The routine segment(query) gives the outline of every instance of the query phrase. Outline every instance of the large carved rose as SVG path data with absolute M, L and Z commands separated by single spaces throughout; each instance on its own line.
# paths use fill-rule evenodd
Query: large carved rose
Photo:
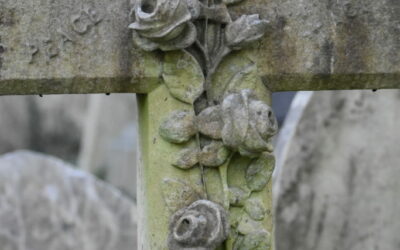
M 170 234 L 168 240 L 169 249 L 179 250 L 188 249 L 213 250 L 217 247 L 227 238 L 229 231 L 229 225 L 227 213 L 221 206 L 208 200 L 199 200 L 178 211 L 171 217 L 170 228 Z
M 257 156 L 261 153 L 267 151 L 272 151 L 272 146 L 269 139 L 277 132 L 277 122 L 272 110 L 266 103 L 260 100 L 253 94 L 251 90 L 245 89 L 238 93 L 234 93 L 225 97 L 221 105 L 213 106 L 202 111 L 196 118 L 196 126 L 201 133 L 215 139 L 221 139 L 226 146 L 238 152 L 242 155 L 253 157 Z
M 221 106 L 221 113 L 223 122 L 222 137 L 224 144 L 239 151 L 243 155 L 254 156 L 265 151 L 272 151 L 272 147 L 270 142 L 270 138 L 277 133 L 277 121 L 270 106 L 260 100 L 249 90 L 245 89 L 239 93 L 230 95 L 225 98 Z
M 134 13 L 135 22 L 129 26 L 133 31 L 133 40 L 138 46 L 144 50 L 151 51 L 156 49 L 160 49 L 165 51 L 185 48 L 193 44 L 196 38 L 197 34 L 195 26 L 191 21 L 200 15 L 200 3 L 196 0 L 141 0 L 135 8 Z

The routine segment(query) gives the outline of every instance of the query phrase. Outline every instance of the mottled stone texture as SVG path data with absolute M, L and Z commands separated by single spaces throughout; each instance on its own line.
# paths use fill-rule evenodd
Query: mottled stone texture
M 0 94 L 65 93 L 127 92 L 148 92 L 156 86 L 162 73 L 162 67 L 157 53 L 151 54 L 139 51 L 133 47 L 131 32 L 128 28 L 130 21 L 129 13 L 134 1 L 123 0 L 0 0 Z M 256 46 L 256 60 L 265 84 L 273 91 L 315 89 L 399 88 L 400 62 L 400 2 L 396 0 L 336 0 L 305 1 L 291 0 L 254 0 L 244 1 L 232 7 L 231 14 L 235 21 L 240 15 L 259 13 L 261 17 L 270 20 L 268 35 L 263 40 L 260 46 Z
M 134 214 L 135 210 L 133 204 L 114 189 L 106 184 L 99 181 L 87 174 L 73 169 L 68 165 L 61 161 L 51 157 L 23 151 L 4 155 L 0 159 L 0 248 L 8 250 L 127 250 L 136 249 L 136 230 Z
M 400 209 L 399 191 L 400 187 L 399 129 L 400 125 L 400 91 L 361 91 L 315 92 L 307 102 L 303 102 L 303 111 L 299 107 L 302 102 L 297 96 L 294 102 L 297 106 L 297 110 L 289 115 L 289 123 L 284 126 L 283 131 L 296 119 L 296 114 L 303 112 L 289 142 L 284 149 L 278 165 L 280 172 L 276 184 L 277 197 L 276 218 L 276 245 L 279 250 L 387 250 L 400 249 L 399 231 L 400 225 L 398 213 Z
M 255 0 L 236 7 L 237 16 L 244 12 L 260 13 L 262 18 L 268 18 L 271 22 L 270 31 L 263 41 L 262 46 L 258 48 L 257 61 L 264 77 L 264 83 L 273 91 L 315 89 L 313 90 L 332 89 L 380 88 L 400 88 L 400 2 L 396 0 L 306 0 L 302 1 L 294 0 Z
M 158 79 L 157 65 L 150 65 L 146 63 L 146 56 L 136 51 L 133 47 L 131 33 L 128 28 L 130 21 L 130 13 L 131 5 L 129 0 L 0 0 L 0 93 L 30 94 L 35 93 L 81 93 L 114 92 L 146 92 Z M 156 71 L 155 76 L 151 71 Z M 146 84 L 140 81 L 145 80 Z

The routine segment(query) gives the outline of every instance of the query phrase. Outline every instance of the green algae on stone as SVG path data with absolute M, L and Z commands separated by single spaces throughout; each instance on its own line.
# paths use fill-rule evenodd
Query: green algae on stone
M 246 200 L 246 202 L 244 208 L 246 212 L 251 218 L 255 220 L 260 221 L 264 219 L 266 214 L 266 209 L 262 203 L 261 200 L 253 198 Z
M 186 206 L 201 198 L 201 196 L 191 185 L 191 184 L 184 180 L 179 179 L 165 178 L 162 183 L 162 190 L 163 196 L 165 203 L 169 210 L 174 212 Z
M 204 82 L 205 80 L 202 69 L 193 56 L 187 52 L 181 51 L 175 51 L 171 52 L 167 52 L 164 59 L 164 65 L 162 77 L 170 92 L 172 96 L 185 103 L 193 104 L 196 99 L 203 93 L 204 89 Z
M 255 232 L 245 235 L 239 235 L 236 239 L 233 246 L 233 250 L 270 250 L 271 248 L 271 235 L 265 230 L 260 230 L 262 231 Z
M 264 153 L 258 158 L 253 160 L 249 166 L 246 172 L 246 178 L 247 186 L 253 191 L 261 191 L 267 184 L 271 179 L 275 164 L 275 160 L 274 156 L 270 154 Z
M 230 187 L 229 189 L 229 193 L 230 205 L 233 206 L 238 206 L 240 207 L 245 205 L 245 201 L 250 197 L 251 192 L 250 190 L 246 188 L 244 189 L 237 187 Z

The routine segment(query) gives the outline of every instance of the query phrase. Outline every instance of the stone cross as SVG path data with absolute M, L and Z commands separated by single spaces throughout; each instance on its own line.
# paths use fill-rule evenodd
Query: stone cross
M 139 249 L 273 249 L 272 191 L 270 181 L 274 163 L 270 138 L 276 131 L 276 122 L 269 106 L 271 92 L 297 90 L 367 89 L 400 88 L 400 3 L 395 0 L 316 0 L 136 0 L 0 0 L 0 95 L 96 93 L 137 93 L 140 119 L 141 158 L 139 164 Z

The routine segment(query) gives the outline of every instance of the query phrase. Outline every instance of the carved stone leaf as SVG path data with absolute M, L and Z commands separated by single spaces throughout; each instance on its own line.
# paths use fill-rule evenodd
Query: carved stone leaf
M 172 165 L 182 169 L 189 169 L 195 166 L 199 161 L 199 150 L 196 148 L 191 148 L 186 148 L 180 151 L 177 155 Z
M 262 202 L 258 199 L 253 198 L 247 200 L 244 207 L 247 214 L 253 219 L 259 221 L 263 220 L 266 214 L 266 209 Z
M 265 20 L 260 19 L 258 14 L 251 15 L 243 15 L 233 22 L 227 25 L 225 34 L 227 45 L 232 49 L 237 50 L 242 48 L 246 46 L 252 42 L 257 40 L 261 38 L 265 33 L 269 22 Z
M 160 126 L 159 131 L 160 136 L 164 139 L 172 143 L 182 143 L 187 141 L 193 136 L 197 133 L 197 129 L 195 128 L 194 121 L 194 112 L 186 110 L 180 110 L 176 111 L 173 111 L 168 117 L 164 119 Z
M 229 195 L 230 205 L 235 206 L 241 207 L 245 205 L 245 203 L 246 199 L 250 197 L 251 192 L 250 190 L 246 188 L 245 190 L 241 188 L 237 187 L 230 187 L 229 190 Z
M 273 155 L 268 154 L 264 154 L 259 157 L 259 158 L 252 161 L 248 168 L 246 172 L 246 178 L 247 186 L 253 191 L 261 191 L 267 184 L 270 180 L 274 169 L 275 164 L 275 160 Z
M 213 139 L 221 139 L 221 134 L 223 126 L 223 122 L 221 116 L 220 110 L 220 106 L 218 104 L 217 106 L 213 106 L 208 108 L 204 110 L 196 117 L 195 121 L 197 128 L 199 132 Z
M 242 216 L 237 228 L 237 230 L 240 234 L 245 235 L 260 231 L 264 230 L 263 229 L 263 225 L 262 222 L 253 220 L 245 213 Z
M 204 83 L 205 79 L 201 68 L 194 57 L 190 54 L 184 51 L 174 51 L 166 53 L 164 61 L 164 70 L 162 75 L 163 79 L 169 90 L 172 96 L 183 102 L 191 104 L 201 95 L 204 90 Z
M 199 156 L 199 160 L 202 165 L 209 167 L 216 167 L 220 166 L 226 161 L 229 156 L 230 152 L 224 145 L 221 141 L 212 141 L 211 143 L 203 148 Z
M 271 248 L 271 235 L 267 231 L 262 229 L 261 231 L 255 232 L 242 236 L 238 236 L 234 243 L 233 248 L 233 250 L 243 250 L 247 249 L 256 250 L 270 250 Z
M 224 60 L 213 75 L 210 89 L 208 89 L 208 95 L 215 103 L 221 103 L 225 96 L 229 95 L 231 93 L 237 93 L 244 89 L 252 89 L 259 100 L 266 102 L 270 101 L 266 97 L 265 93 L 268 91 L 258 74 L 257 66 L 244 52 L 240 52 L 231 56 L 229 56 Z
M 200 195 L 188 182 L 179 179 L 175 179 L 165 178 L 161 186 L 164 200 L 169 210 L 174 212 L 180 209 L 189 205 L 195 201 L 201 199 Z

